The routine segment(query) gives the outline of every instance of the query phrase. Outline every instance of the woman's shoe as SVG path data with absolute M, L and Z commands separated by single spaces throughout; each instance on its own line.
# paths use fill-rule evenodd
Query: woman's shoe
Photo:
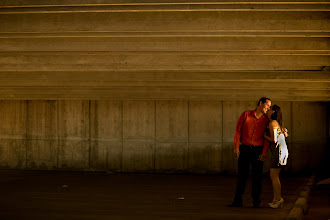
M 269 206 L 274 204 L 276 200 L 275 199 L 270 203 L 268 203 Z
M 274 201 L 274 203 L 270 204 L 270 207 L 273 208 L 282 208 L 282 207 L 284 203 L 284 201 L 282 197 L 279 201 L 275 200 L 277 201 Z

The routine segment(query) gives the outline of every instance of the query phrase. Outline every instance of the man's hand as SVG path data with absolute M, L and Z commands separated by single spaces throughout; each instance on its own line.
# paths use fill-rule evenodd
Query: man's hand
M 261 161 L 265 161 L 266 157 L 266 155 L 262 155 L 262 153 L 259 157 L 260 162 Z
M 239 158 L 240 153 L 239 148 L 234 148 L 234 149 L 233 153 L 236 158 Z

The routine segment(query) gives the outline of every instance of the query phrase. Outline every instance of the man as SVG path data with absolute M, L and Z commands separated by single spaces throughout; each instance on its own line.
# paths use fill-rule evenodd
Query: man
M 256 109 L 243 112 L 237 123 L 234 139 L 234 155 L 238 160 L 238 177 L 235 197 L 233 202 L 229 207 L 242 207 L 243 205 L 242 196 L 244 192 L 247 180 L 249 175 L 250 165 L 252 166 L 252 190 L 253 206 L 257 208 L 261 204 L 260 198 L 262 182 L 263 164 L 268 148 L 269 143 L 264 138 L 264 132 L 269 122 L 266 113 L 271 108 L 271 99 L 263 97 L 259 101 Z

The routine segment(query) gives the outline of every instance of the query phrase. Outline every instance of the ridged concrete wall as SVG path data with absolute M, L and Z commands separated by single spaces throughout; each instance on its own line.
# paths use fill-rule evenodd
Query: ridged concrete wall
M 170 172 L 215 173 L 235 173 L 237 164 L 232 154 L 234 129 L 239 116 L 245 109 L 254 109 L 256 102 L 224 101 L 148 101 L 0 101 L 0 107 L 0 168 L 20 169 L 77 170 L 94 170 L 124 172 Z M 287 140 L 289 145 L 290 155 L 288 171 L 297 172 L 318 167 L 322 162 L 326 151 L 327 109 L 326 103 L 308 102 L 274 102 L 283 108 L 285 122 L 290 134 Z M 265 167 L 265 172 L 269 167 L 269 157 Z
M 322 0 L 305 1 L 231 1 L 212 0 L 207 2 L 194 0 L 186 1 L 150 0 L 136 1 L 102 0 L 82 1 L 78 0 L 27 0 L 23 1 L 1 1 L 0 9 L 0 99 L 9 100 L 151 100 L 228 100 L 255 101 L 261 96 L 271 96 L 283 101 L 330 101 L 329 52 L 330 23 L 329 18 L 330 3 Z

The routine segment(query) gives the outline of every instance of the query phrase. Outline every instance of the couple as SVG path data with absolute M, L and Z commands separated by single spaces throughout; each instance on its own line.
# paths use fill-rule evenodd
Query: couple
M 237 123 L 234 139 L 234 155 L 238 160 L 238 178 L 235 197 L 233 202 L 229 207 L 242 207 L 243 205 L 242 196 L 244 192 L 246 183 L 249 175 L 250 163 L 252 167 L 252 190 L 253 206 L 257 208 L 261 203 L 260 198 L 262 182 L 263 165 L 268 148 L 270 148 L 272 152 L 270 175 L 272 182 L 274 195 L 273 200 L 269 205 L 272 208 L 281 208 L 284 202 L 283 198 L 281 196 L 281 186 L 279 176 L 281 169 L 287 163 L 288 153 L 285 137 L 287 137 L 287 130 L 284 126 L 282 118 L 282 113 L 280 107 L 276 105 L 271 106 L 271 99 L 263 97 L 259 101 L 256 109 L 254 110 L 243 112 Z

